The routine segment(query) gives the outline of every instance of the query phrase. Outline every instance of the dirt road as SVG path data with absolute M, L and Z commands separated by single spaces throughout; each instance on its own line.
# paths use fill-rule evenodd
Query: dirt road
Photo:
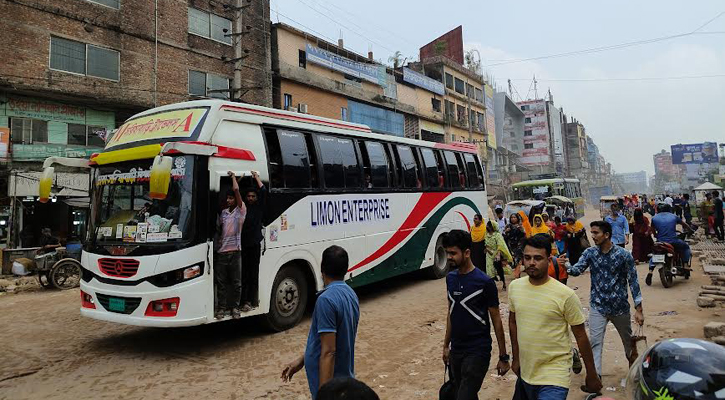
M 310 318 L 292 330 L 276 334 L 260 332 L 252 321 L 231 322 L 185 329 L 168 330 L 122 326 L 79 317 L 79 292 L 74 290 L 64 292 L 50 291 L 1 296 L 0 302 L 0 399 L 208 399 L 309 399 L 305 374 L 301 371 L 290 383 L 282 384 L 279 377 L 283 365 L 303 352 Z M 445 282 L 426 280 L 416 276 L 407 276 L 360 289 L 361 317 L 356 352 L 356 376 L 375 389 L 382 399 L 434 399 L 442 382 L 443 366 L 440 358 L 446 313 Z M 702 327 L 707 321 L 724 319 L 723 308 L 703 310 L 695 306 L 699 285 L 706 284 L 698 264 L 690 281 L 678 279 L 674 287 L 665 290 L 656 279 L 652 287 L 644 286 L 645 264 L 638 266 L 644 299 L 645 331 L 651 345 L 658 339 L 674 337 L 702 337 Z M 604 378 L 605 395 L 618 399 L 626 398 L 619 383 L 626 375 L 627 365 L 618 336 L 610 324 L 605 343 Z M 493 362 L 481 390 L 482 398 L 511 399 L 515 376 L 495 377 Z M 588 310 L 589 274 L 568 280 Z M 571 389 L 569 399 L 580 399 L 584 397 L 577 388 Z M 507 315 L 506 295 L 501 293 L 502 314 Z M 572 387 L 578 388 L 584 378 L 580 375 L 573 378 Z M 593 210 L 588 219 L 596 217 Z

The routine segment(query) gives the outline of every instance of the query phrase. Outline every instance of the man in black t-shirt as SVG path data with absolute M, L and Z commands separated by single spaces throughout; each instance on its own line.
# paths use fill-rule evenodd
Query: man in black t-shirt
M 723 208 L 723 203 L 722 199 L 720 199 L 718 191 L 712 191 L 714 210 L 714 215 L 715 219 L 714 226 L 715 233 L 719 241 L 725 240 L 725 214 Z
M 40 241 L 41 250 L 37 251 L 41 254 L 49 253 L 53 251 L 60 246 L 60 242 L 58 238 L 52 236 L 51 228 L 43 228 L 41 232 L 42 234 Z
M 448 265 L 451 270 L 446 279 L 449 307 L 443 350 L 443 362 L 450 366 L 451 378 L 456 388 L 457 400 L 471 400 L 478 399 L 477 395 L 489 366 L 491 357 L 492 343 L 490 324 L 493 323 L 499 348 L 499 358 L 497 369 L 499 375 L 503 375 L 510 369 L 509 356 L 506 350 L 504 332 L 499 311 L 498 289 L 492 279 L 473 265 L 470 258 L 471 238 L 469 233 L 461 230 L 454 230 L 443 236 L 443 244 L 448 256 Z
M 243 199 L 246 205 L 247 213 L 243 226 L 241 236 L 242 255 L 243 259 L 242 266 L 242 311 L 247 312 L 254 308 L 258 307 L 259 302 L 258 291 L 259 268 L 261 253 L 261 249 L 263 217 L 263 212 L 266 204 L 267 190 L 260 179 L 257 171 L 252 171 L 252 176 L 257 187 L 257 189 L 252 188 L 246 189 Z

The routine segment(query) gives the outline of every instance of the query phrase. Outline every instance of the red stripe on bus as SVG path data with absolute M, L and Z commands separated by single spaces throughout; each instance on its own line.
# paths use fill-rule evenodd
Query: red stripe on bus
M 379 258 L 391 250 L 409 236 L 427 215 L 444 199 L 452 192 L 430 192 L 428 193 L 423 193 L 415 206 L 407 218 L 394 234 L 376 251 L 372 254 L 348 270 L 348 272 L 355 270 Z
M 347 124 L 325 121 L 313 118 L 296 116 L 277 112 L 257 110 L 245 107 L 226 105 L 224 105 L 220 108 L 235 111 L 239 111 L 286 119 L 297 120 L 305 122 L 309 122 L 343 128 L 356 130 L 362 132 L 371 133 L 370 129 Z
M 214 146 L 218 148 L 217 152 L 212 155 L 213 157 L 235 159 L 245 160 L 252 161 L 256 161 L 256 157 L 251 150 L 217 145 L 209 143 L 196 141 L 181 141 L 180 143 L 197 145 Z M 181 152 L 175 149 L 173 149 L 165 154 L 176 154 Z
M 471 226 L 468 219 L 467 218 L 462 212 L 458 211 L 456 211 L 464 220 L 466 224 L 467 228 L 467 229 L 470 233 L 471 227 Z
M 449 144 L 443 143 L 436 143 L 434 148 L 450 150 L 467 152 L 472 153 L 477 153 L 477 149 L 475 145 L 466 143 L 453 143 Z

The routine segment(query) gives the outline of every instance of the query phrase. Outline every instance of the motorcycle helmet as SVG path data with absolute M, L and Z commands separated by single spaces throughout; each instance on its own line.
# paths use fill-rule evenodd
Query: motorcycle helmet
M 629 399 L 636 400 L 725 400 L 725 347 L 707 341 L 696 339 L 679 338 L 658 342 L 642 354 L 633 364 L 628 375 L 626 390 Z

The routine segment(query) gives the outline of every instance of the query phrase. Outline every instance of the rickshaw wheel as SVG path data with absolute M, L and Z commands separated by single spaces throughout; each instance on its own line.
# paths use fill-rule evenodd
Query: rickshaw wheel
M 51 282 L 47 271 L 39 271 L 38 274 L 37 278 L 41 286 L 42 287 L 47 289 L 52 287 L 53 286 Z
M 50 280 L 53 286 L 62 290 L 70 289 L 79 286 L 81 273 L 81 268 L 79 263 L 73 259 L 66 259 L 58 261 L 51 269 L 50 274 Z

